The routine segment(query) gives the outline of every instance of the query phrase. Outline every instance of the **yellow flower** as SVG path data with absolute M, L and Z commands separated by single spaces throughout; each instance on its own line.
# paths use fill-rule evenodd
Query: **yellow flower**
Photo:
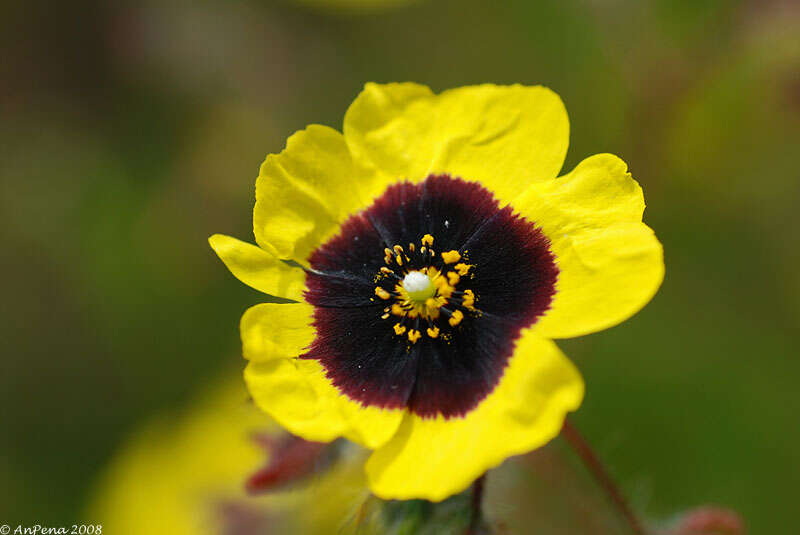
M 139 429 L 114 459 L 98 483 L 86 517 L 103 526 L 104 532 L 116 534 L 181 535 L 243 533 L 288 533 L 325 535 L 335 532 L 368 494 L 358 452 L 351 451 L 322 474 L 314 474 L 280 492 L 252 497 L 245 492 L 246 479 L 269 459 L 269 450 L 256 438 L 282 440 L 281 429 L 247 401 L 247 395 L 239 380 L 220 385 L 191 407 L 190 411 L 180 416 L 165 414 Z
M 297 302 L 260 304 L 245 312 L 241 324 L 246 382 L 257 404 L 291 432 L 313 441 L 329 441 L 341 435 L 375 451 L 365 466 L 371 489 L 381 498 L 441 500 L 467 487 L 477 477 L 506 458 L 539 447 L 559 433 L 566 413 L 579 407 L 585 387 L 577 370 L 549 339 L 578 336 L 604 329 L 627 319 L 651 299 L 663 279 L 662 246 L 642 220 L 644 196 L 622 160 L 610 154 L 594 155 L 557 179 L 567 149 L 569 123 L 559 96 L 544 87 L 480 85 L 436 93 L 414 83 L 368 84 L 347 111 L 343 133 L 315 124 L 291 136 L 284 151 L 266 158 L 257 181 L 253 228 L 258 247 L 221 235 L 212 236 L 210 244 L 237 279 L 263 292 Z

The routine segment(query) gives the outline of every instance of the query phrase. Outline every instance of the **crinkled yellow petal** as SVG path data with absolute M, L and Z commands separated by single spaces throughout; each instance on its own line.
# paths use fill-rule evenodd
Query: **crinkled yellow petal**
M 410 82 L 384 84 L 368 83 L 350 106 L 345 115 L 343 129 L 346 141 L 354 158 L 371 164 L 397 178 L 419 179 L 427 171 L 433 152 L 433 147 L 426 142 L 430 128 L 426 126 L 434 117 L 424 115 L 430 111 L 434 94 L 427 86 Z
M 297 300 L 302 300 L 305 287 L 305 275 L 301 268 L 292 267 L 281 261 L 273 255 L 256 246 L 225 235 L 215 234 L 209 238 L 210 245 L 235 277 L 244 283 L 260 291 L 270 295 Z
M 388 184 L 379 174 L 358 167 L 354 164 L 342 135 L 334 129 L 319 125 L 311 125 L 287 139 L 286 148 L 279 154 L 270 154 L 262 165 L 256 184 L 256 204 L 254 210 L 254 231 L 257 243 L 267 251 L 279 257 L 305 263 L 311 251 L 336 233 L 340 224 L 349 215 L 366 206 Z
M 583 397 L 584 384 L 578 371 L 553 343 L 527 330 L 519 340 L 514 354 L 497 388 L 475 409 L 464 417 L 446 420 L 442 417 L 427 419 L 411 414 L 406 417 L 392 440 L 373 453 L 365 466 L 371 490 L 383 499 L 406 499 L 423 498 L 437 502 L 463 490 L 475 479 L 510 456 L 527 452 L 544 444 L 559 434 L 566 413 L 579 407 Z
M 479 181 L 504 202 L 509 202 L 531 183 L 554 178 L 562 167 L 568 144 L 569 124 L 565 108 L 558 95 L 545 87 L 482 85 L 457 88 L 435 95 L 425 86 L 408 83 L 384 85 L 369 83 L 346 112 L 343 133 L 355 159 L 368 162 L 387 175 L 417 181 L 432 173 L 446 173 L 472 181 Z
M 585 159 L 569 173 L 554 180 L 532 185 L 513 202 L 513 208 L 545 230 L 552 241 L 559 237 L 558 233 L 567 234 L 606 227 L 612 223 L 641 221 L 645 206 L 642 189 L 629 173 L 625 162 L 611 154 L 598 154 Z
M 312 325 L 314 307 L 305 303 L 291 303 L 285 304 L 263 303 L 249 308 L 241 318 L 240 329 L 244 358 L 255 362 L 301 355 L 314 339 L 315 331 Z
M 260 362 L 250 362 L 246 368 L 244 376 L 250 392 L 258 406 L 291 432 L 307 440 L 327 442 L 343 436 L 370 449 L 376 448 L 387 442 L 395 433 L 403 417 L 404 410 L 386 410 L 374 407 L 365 407 L 349 399 L 338 391 L 325 375 L 322 365 L 314 360 L 284 358 Z
M 663 249 L 652 230 L 643 223 L 617 223 L 605 229 L 584 232 L 572 237 L 556 250 L 560 272 L 557 284 L 557 291 L 550 309 L 539 321 L 536 328 L 541 335 L 556 338 L 574 337 L 598 331 L 615 325 L 632 316 L 651 300 L 660 286 L 664 276 Z
M 549 239 L 559 268 L 555 297 L 550 308 L 538 322 L 536 328 L 539 335 L 552 338 L 573 337 L 597 331 L 620 323 L 641 309 L 655 294 L 664 277 L 663 249 L 652 230 L 641 222 L 645 206 L 641 188 L 628 172 L 626 164 L 614 155 L 599 154 L 582 161 L 572 172 L 555 180 L 533 185 L 512 203 L 515 209 L 542 229 Z

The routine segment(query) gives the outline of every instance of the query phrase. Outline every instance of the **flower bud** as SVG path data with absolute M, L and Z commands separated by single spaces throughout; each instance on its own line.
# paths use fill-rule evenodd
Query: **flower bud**
M 322 464 L 329 460 L 332 456 L 331 444 L 307 441 L 292 435 L 288 435 L 277 438 L 273 436 L 257 435 L 254 439 L 269 452 L 267 465 L 248 478 L 245 486 L 248 493 L 253 494 L 268 492 L 282 486 L 299 480 L 310 474 Z
M 669 533 L 673 535 L 744 535 L 746 531 L 743 520 L 736 512 L 726 509 L 709 506 L 704 506 L 692 510 L 682 515 L 675 526 Z

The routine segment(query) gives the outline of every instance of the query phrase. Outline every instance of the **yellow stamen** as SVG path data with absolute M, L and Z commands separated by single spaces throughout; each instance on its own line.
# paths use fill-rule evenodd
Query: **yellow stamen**
M 452 294 L 454 292 L 455 288 L 449 284 L 447 280 L 443 277 L 437 277 L 434 279 L 434 283 L 437 287 L 438 295 L 445 298 L 449 298 Z
M 457 272 L 462 276 L 468 275 L 467 274 L 469 270 L 472 266 L 468 264 L 463 263 L 459 263 L 454 266 L 454 267 Z
M 385 320 L 393 316 L 400 318 L 393 326 L 394 333 L 399 336 L 405 336 L 413 345 L 426 334 L 431 338 L 441 338 L 447 341 L 453 335 L 448 331 L 442 332 L 436 321 L 444 313 L 450 326 L 455 327 L 462 323 L 467 313 L 480 314 L 474 307 L 476 300 L 475 292 L 468 289 L 458 293 L 460 300 L 453 297 L 457 286 L 463 277 L 468 275 L 474 266 L 462 261 L 462 253 L 456 250 L 440 252 L 443 262 L 450 271 L 430 265 L 416 267 L 410 266 L 399 270 L 392 262 L 402 267 L 404 261 L 410 265 L 412 254 L 418 252 L 428 260 L 436 255 L 432 247 L 434 240 L 432 235 L 426 233 L 418 243 L 409 243 L 406 250 L 399 244 L 384 249 L 388 266 L 380 267 L 380 271 L 375 278 L 376 284 L 387 276 L 395 278 L 393 291 L 377 285 L 374 291 L 375 295 L 384 300 L 389 300 L 380 317 Z M 421 319 L 428 322 L 427 328 L 412 328 L 402 325 L 410 320 L 417 323 Z M 461 308 L 454 311 L 449 303 L 454 300 L 453 304 Z M 424 264 L 432 264 L 429 260 Z M 409 251 L 408 257 L 404 251 Z
M 448 321 L 450 325 L 454 327 L 458 325 L 462 320 L 464 316 L 462 312 L 459 310 L 455 310 L 452 314 Z
M 375 295 L 376 295 L 382 299 L 387 300 L 391 297 L 391 294 L 387 291 L 381 287 L 376 287 L 375 290 Z
M 442 258 L 446 264 L 449 264 L 457 262 L 462 258 L 459 252 L 455 250 L 445 252 L 441 253 Z
M 474 305 L 475 299 L 475 297 L 473 291 L 469 289 L 468 289 L 464 291 L 463 304 L 465 307 L 470 308 Z

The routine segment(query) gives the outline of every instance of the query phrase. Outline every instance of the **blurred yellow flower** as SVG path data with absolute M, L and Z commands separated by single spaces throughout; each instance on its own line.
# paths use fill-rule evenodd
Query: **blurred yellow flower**
M 336 10 L 345 10 L 350 12 L 369 11 L 373 11 L 377 9 L 386 8 L 421 2 L 423 0 L 293 0 L 297 3 L 313 7 Z
M 477 477 L 506 458 L 539 447 L 559 433 L 566 413 L 579 407 L 585 386 L 578 372 L 550 339 L 578 336 L 610 327 L 630 317 L 650 300 L 661 283 L 664 271 L 662 246 L 643 221 L 643 192 L 620 159 L 610 154 L 592 156 L 558 179 L 568 145 L 569 122 L 560 97 L 543 87 L 481 85 L 454 89 L 437 95 L 425 86 L 411 83 L 369 84 L 346 111 L 343 133 L 315 124 L 291 136 L 283 153 L 268 156 L 257 179 L 254 230 L 258 247 L 223 235 L 211 236 L 210 244 L 237 279 L 265 293 L 297 302 L 260 304 L 247 311 L 240 322 L 244 356 L 250 360 L 244 377 L 257 404 L 293 433 L 312 441 L 329 441 L 341 436 L 375 450 L 366 466 L 370 487 L 381 498 L 441 500 L 467 487 Z
M 345 458 L 331 465 L 324 474 L 313 474 L 305 481 L 268 495 L 250 496 L 245 491 L 245 482 L 249 475 L 267 462 L 269 455 L 264 445 L 266 439 L 282 440 L 285 434 L 261 412 L 252 406 L 240 381 L 230 381 L 206 395 L 183 416 L 164 415 L 140 429 L 117 455 L 96 488 L 86 517 L 103 526 L 104 533 L 140 535 L 255 534 L 286 533 L 327 535 L 337 531 L 369 494 L 363 474 L 363 457 L 351 449 Z

